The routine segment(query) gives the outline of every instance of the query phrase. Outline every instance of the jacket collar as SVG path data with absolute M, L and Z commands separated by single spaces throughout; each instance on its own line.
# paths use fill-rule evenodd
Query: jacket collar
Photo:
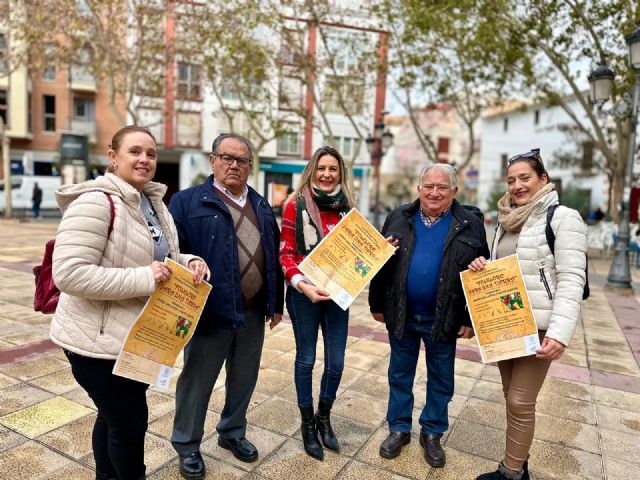
M 227 209 L 226 204 L 218 196 L 214 191 L 213 182 L 214 176 L 212 173 L 200 186 L 202 193 L 202 200 L 205 202 L 215 203 L 218 207 Z M 262 198 L 251 186 L 247 185 L 248 192 L 247 197 L 254 209 L 255 210 L 261 202 Z
M 140 200 L 140 193 L 131 185 L 113 173 L 107 173 L 103 176 L 100 176 L 95 179 L 76 184 L 63 185 L 56 190 L 56 200 L 63 213 L 71 202 L 84 193 L 95 191 L 101 191 L 121 198 L 124 203 L 135 205 L 139 204 Z M 162 184 L 154 182 L 148 182 L 143 186 L 143 191 L 150 199 L 162 199 L 166 191 L 167 187 Z

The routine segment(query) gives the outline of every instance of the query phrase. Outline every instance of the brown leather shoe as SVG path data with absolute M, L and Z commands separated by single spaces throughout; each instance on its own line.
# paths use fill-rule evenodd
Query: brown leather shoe
M 393 459 L 399 455 L 403 447 L 409 443 L 411 438 L 410 433 L 402 432 L 390 432 L 389 436 L 381 444 L 379 451 L 380 456 L 387 459 Z
M 446 462 L 445 453 L 440 444 L 440 437 L 430 434 L 420 433 L 420 444 L 424 450 L 424 456 L 427 463 L 434 468 L 439 468 L 444 466 Z

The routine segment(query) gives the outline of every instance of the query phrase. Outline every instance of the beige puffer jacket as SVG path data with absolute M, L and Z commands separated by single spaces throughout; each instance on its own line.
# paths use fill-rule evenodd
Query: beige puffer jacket
M 153 242 L 140 206 L 140 194 L 135 188 L 115 175 L 108 173 L 104 176 L 84 183 L 59 187 L 55 196 L 63 214 L 57 233 L 53 259 L 53 279 L 62 293 L 50 329 L 50 336 L 53 342 L 68 350 L 85 356 L 106 359 L 115 359 L 131 326 L 156 286 L 150 266 L 153 260 Z M 194 256 L 180 255 L 175 225 L 162 199 L 166 189 L 164 185 L 149 181 L 143 188 L 157 214 L 170 248 L 170 257 L 185 266 Z M 110 203 L 105 193 L 111 194 L 115 207 L 115 216 L 111 235 L 107 238 L 110 215 Z
M 575 330 L 576 324 L 580 316 L 583 291 L 586 280 L 587 227 L 577 211 L 560 205 L 554 214 L 551 226 L 556 236 L 554 256 L 551 252 L 545 236 L 547 210 L 550 205 L 558 203 L 558 194 L 554 191 L 542 197 L 525 223 L 519 235 L 516 251 L 539 330 L 547 330 L 546 336 L 556 340 L 567 346 Z M 498 241 L 504 233 L 502 227 L 498 226 L 492 248 L 491 256 L 495 259 Z M 543 275 L 549 287 L 549 293 L 542 279 Z

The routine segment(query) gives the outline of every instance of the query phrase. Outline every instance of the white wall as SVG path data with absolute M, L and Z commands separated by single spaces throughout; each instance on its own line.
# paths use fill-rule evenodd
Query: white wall
M 482 129 L 478 193 L 478 206 L 485 210 L 494 210 L 496 205 L 487 205 L 488 196 L 496 182 L 501 182 L 506 190 L 506 182 L 501 180 L 501 155 L 506 154 L 508 158 L 519 153 L 523 153 L 535 148 L 540 148 L 543 161 L 551 177 L 562 179 L 562 187 L 566 189 L 568 185 L 591 190 L 591 208 L 599 207 L 606 211 L 608 182 L 604 174 L 596 174 L 588 176 L 581 175 L 579 167 L 560 168 L 553 165 L 556 155 L 562 151 L 566 152 L 573 151 L 580 156 L 583 148 L 566 133 L 559 130 L 559 126 L 571 124 L 571 120 L 560 107 L 545 108 L 545 106 L 531 106 L 525 111 L 514 110 L 506 113 L 482 117 Z M 570 106 L 574 111 L 579 113 L 581 108 L 575 101 L 571 101 Z M 534 124 L 535 110 L 539 110 L 539 125 Z M 504 118 L 508 118 L 508 129 L 504 131 Z

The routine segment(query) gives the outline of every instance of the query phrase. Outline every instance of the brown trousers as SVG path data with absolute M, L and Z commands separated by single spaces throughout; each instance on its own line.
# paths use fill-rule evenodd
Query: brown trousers
M 521 470 L 524 463 L 528 457 L 529 450 L 533 440 L 535 425 L 535 409 L 537 397 L 552 361 L 538 359 L 534 355 L 497 362 L 501 376 L 506 403 L 507 420 L 506 441 L 504 464 L 507 468 L 516 472 Z M 545 332 L 541 332 L 542 339 Z

